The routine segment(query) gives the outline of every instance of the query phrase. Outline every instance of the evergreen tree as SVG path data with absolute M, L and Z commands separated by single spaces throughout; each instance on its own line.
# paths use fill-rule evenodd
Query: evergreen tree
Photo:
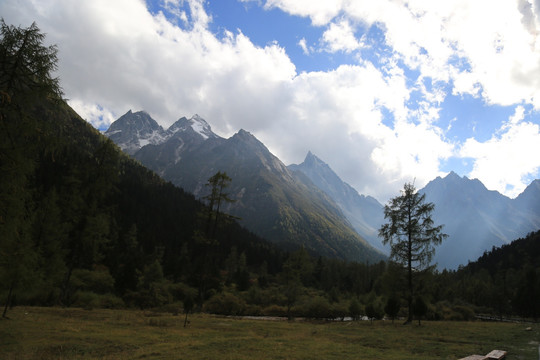
M 49 138 L 49 143 L 45 143 L 47 132 L 45 125 L 35 120 L 36 109 L 42 103 L 51 99 L 58 100 L 61 96 L 59 81 L 51 76 L 57 65 L 57 49 L 53 46 L 47 47 L 43 45 L 45 35 L 41 33 L 35 23 L 27 28 L 8 26 L 2 18 L 0 22 L 0 209 L 0 287 L 7 291 L 7 296 L 3 315 L 4 317 L 17 288 L 35 279 L 39 253 L 34 243 L 31 235 L 36 206 L 33 196 L 36 186 L 33 179 L 39 154 L 36 150 L 52 151 L 53 141 Z
M 390 244 L 391 250 L 390 258 L 403 266 L 406 266 L 408 292 L 407 299 L 409 310 L 407 324 L 413 320 L 413 308 L 414 290 L 413 273 L 429 266 L 435 251 L 435 246 L 441 243 L 448 236 L 442 232 L 442 225 L 435 227 L 431 215 L 434 209 L 434 203 L 425 203 L 425 194 L 419 195 L 412 183 L 406 183 L 400 195 L 392 198 L 384 208 L 384 215 L 388 222 L 382 225 L 379 231 L 379 235 L 383 240 L 383 244 Z
M 392 319 L 392 323 L 394 323 L 394 320 L 398 314 L 400 309 L 400 303 L 399 299 L 395 296 L 390 296 L 387 300 L 384 310 L 387 315 Z
M 419 327 L 421 324 L 421 318 L 426 315 L 428 308 L 428 307 L 426 303 L 422 297 L 418 296 L 417 296 L 414 301 L 413 306 L 413 312 L 416 317 L 417 317 Z
M 208 202 L 206 229 L 207 236 L 215 237 L 217 227 L 219 223 L 221 212 L 221 208 L 224 202 L 229 203 L 234 202 L 224 190 L 229 186 L 232 179 L 224 172 L 217 171 L 217 173 L 208 179 L 206 186 L 210 188 L 210 194 L 205 197 Z

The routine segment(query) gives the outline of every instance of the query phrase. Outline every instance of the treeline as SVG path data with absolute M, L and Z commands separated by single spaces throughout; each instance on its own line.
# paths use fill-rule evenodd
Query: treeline
M 2 23 L 0 49 L 0 298 L 6 314 L 10 306 L 20 304 L 50 306 L 108 307 L 112 308 L 129 307 L 163 309 L 176 312 L 185 309 L 223 314 L 331 318 L 367 316 L 371 318 L 405 316 L 405 270 L 391 263 L 355 263 L 317 257 L 302 248 L 282 250 L 247 231 L 219 210 L 220 192 L 214 192 L 221 183 L 209 181 L 206 205 L 128 158 L 110 141 L 90 126 L 64 103 L 58 81 L 50 76 L 56 65 L 56 48 L 42 46 L 43 36 L 35 25 L 28 28 L 16 28 Z M 521 315 L 534 318 L 538 316 L 539 266 L 539 234 L 535 233 L 500 249 L 494 249 L 475 262 L 456 271 L 437 272 L 432 268 L 418 273 L 415 292 L 424 300 L 414 309 L 417 315 L 433 319 L 473 319 L 475 312 Z

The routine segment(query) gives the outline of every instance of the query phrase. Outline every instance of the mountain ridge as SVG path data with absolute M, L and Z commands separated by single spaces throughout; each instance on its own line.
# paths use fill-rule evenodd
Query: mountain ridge
M 227 190 L 236 202 L 225 206 L 224 211 L 240 218 L 240 223 L 258 235 L 284 247 L 304 247 L 310 252 L 329 257 L 349 260 L 374 262 L 383 259 L 384 255 L 375 249 L 356 233 L 333 200 L 315 186 L 291 171 L 254 136 L 243 128 L 226 140 L 212 133 L 208 124 L 206 138 L 188 128 L 183 131 L 177 131 L 174 136 L 166 138 L 160 143 L 141 146 L 132 156 L 164 178 L 200 198 L 205 196 L 207 179 L 219 171 L 227 173 L 233 180 Z M 125 144 L 137 143 L 133 138 Z M 138 132 L 132 132 L 132 137 L 138 137 Z M 120 148 L 126 145 L 119 143 Z
M 309 150 L 303 163 L 286 166 L 276 157 L 269 152 L 265 145 L 249 132 L 241 129 L 227 140 L 213 133 L 209 124 L 197 115 L 193 115 L 193 122 L 183 116 L 166 131 L 182 120 L 186 131 L 176 131 L 173 136 L 159 138 L 162 142 L 157 144 L 128 141 L 124 146 L 136 143 L 142 146 L 133 153 L 134 157 L 166 179 L 180 186 L 199 197 L 204 196 L 204 181 L 219 170 L 225 170 L 235 180 L 245 177 L 258 178 L 255 185 L 244 179 L 242 185 L 232 191 L 238 200 L 238 205 L 230 206 L 226 211 L 239 211 L 235 215 L 244 217 L 244 226 L 251 220 L 255 227 L 266 227 L 265 231 L 256 233 L 261 236 L 273 238 L 276 243 L 284 234 L 275 229 L 286 226 L 293 235 L 295 226 L 310 217 L 293 206 L 292 210 L 284 211 L 280 207 L 291 201 L 301 203 L 303 209 L 309 208 L 309 201 L 301 200 L 299 194 L 315 201 L 317 211 L 327 211 L 326 216 L 341 218 L 339 227 L 350 228 L 380 253 L 390 253 L 378 237 L 378 230 L 384 222 L 384 206 L 373 197 L 359 194 L 354 188 L 340 179 L 330 166 Z M 452 171 L 445 176 L 435 178 L 418 191 L 426 194 L 426 200 L 435 204 L 433 218 L 436 223 L 444 225 L 443 231 L 451 236 L 437 248 L 435 259 L 440 268 L 455 268 L 477 257 L 494 246 L 500 246 L 540 228 L 540 180 L 535 180 L 514 200 L 492 190 L 488 190 L 480 180 L 467 178 Z M 274 211 L 275 223 L 254 216 L 255 211 Z M 250 197 L 249 192 L 265 192 L 275 202 L 266 202 L 266 198 Z M 207 138 L 192 128 L 196 120 L 199 129 L 205 129 Z M 326 254 L 335 254 L 336 248 L 326 250 Z M 253 204 L 258 202 L 266 205 L 265 209 Z M 241 167 L 242 163 L 248 164 L 249 171 Z M 139 136 L 140 131 L 130 133 L 134 137 Z M 315 242 L 323 241 L 320 237 L 314 236 Z
M 323 191 L 327 193 L 338 205 L 357 232 L 362 236 L 374 247 L 385 253 L 389 253 L 388 248 L 384 246 L 378 236 L 378 230 L 384 221 L 383 210 L 383 206 L 374 198 L 369 196 L 361 195 L 350 185 L 342 181 L 336 173 L 329 166 L 310 151 L 309 150 L 304 162 L 298 165 L 293 164 L 288 167 L 303 172 L 311 181 Z
M 540 211 L 526 210 L 522 204 L 529 203 L 528 199 L 536 194 L 540 199 L 540 187 L 535 189 L 537 182 L 533 182 L 523 193 L 521 200 L 510 198 L 496 191 L 487 189 L 480 180 L 461 177 L 452 171 L 444 178 L 438 177 L 428 183 L 420 192 L 426 194 L 426 201 L 436 204 L 433 214 L 433 218 L 436 223 L 444 224 L 443 232 L 450 234 L 449 238 L 438 247 L 435 257 L 440 267 L 454 268 L 478 257 L 485 251 L 490 249 L 494 246 L 500 246 L 508 243 L 513 240 L 524 236 L 528 233 L 540 229 Z M 463 249 L 467 249 L 467 253 L 463 255 Z

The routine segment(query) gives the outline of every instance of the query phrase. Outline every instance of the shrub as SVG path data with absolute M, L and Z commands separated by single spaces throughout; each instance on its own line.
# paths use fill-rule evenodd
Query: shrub
M 286 317 L 287 315 L 287 307 L 273 304 L 268 306 L 263 309 L 262 310 L 262 315 L 267 316 L 273 316 Z
M 349 310 L 348 306 L 346 302 L 341 302 L 331 305 L 331 314 L 332 319 L 339 319 L 344 320 L 349 314 Z
M 349 307 L 349 316 L 354 320 L 359 320 L 363 312 L 362 306 L 361 305 L 357 299 L 353 299 L 350 304 Z
M 326 298 L 318 296 L 309 300 L 304 306 L 303 310 L 304 316 L 309 318 L 316 319 L 326 319 L 333 318 L 333 316 L 330 304 Z
M 453 307 L 453 311 L 461 316 L 461 320 L 469 321 L 474 320 L 475 320 L 475 313 L 473 309 L 467 306 L 459 305 L 457 305 Z
M 112 294 L 96 294 L 92 292 L 88 291 L 77 291 L 74 296 L 74 301 L 73 305 L 89 310 L 96 308 L 109 308 L 116 309 L 125 307 L 125 304 L 122 299 Z
M 392 319 L 392 323 L 394 320 L 398 314 L 400 309 L 400 301 L 397 297 L 393 296 L 392 296 L 387 299 L 387 301 L 384 310 L 387 315 Z
M 204 311 L 215 314 L 228 315 L 235 315 L 233 316 L 243 315 L 246 308 L 246 304 L 244 300 L 230 293 L 223 293 L 215 295 L 204 304 Z

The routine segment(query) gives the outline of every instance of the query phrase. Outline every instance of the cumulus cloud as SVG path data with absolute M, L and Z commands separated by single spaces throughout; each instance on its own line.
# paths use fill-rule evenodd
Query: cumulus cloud
M 92 1 L 49 0 L 31 1 L 5 0 L 0 3 L 0 11 L 8 23 L 28 25 L 35 21 L 48 36 L 47 42 L 59 44 L 60 78 L 70 104 L 94 126 L 103 128 L 128 110 L 146 110 L 165 128 L 180 117 L 198 113 L 209 121 L 217 134 L 228 136 L 242 128 L 252 132 L 286 163 L 301 162 L 309 149 L 324 160 L 345 180 L 362 193 L 376 196 L 382 201 L 396 194 L 406 180 L 416 179 L 417 188 L 441 174 L 440 163 L 454 155 L 472 159 L 475 167 L 470 175 L 501 191 L 512 194 L 522 189 L 526 178 L 540 166 L 533 158 L 514 160 L 528 146 L 538 152 L 538 125 L 526 120 L 526 107 L 517 107 L 515 113 L 490 140 L 482 143 L 471 137 L 456 151 L 454 144 L 444 137 L 447 130 L 438 127 L 439 114 L 448 86 L 454 94 L 482 97 L 486 104 L 530 104 L 540 110 L 540 49 L 535 38 L 538 27 L 538 6 L 525 0 L 501 2 L 459 0 L 441 3 L 428 0 L 411 0 L 407 4 L 391 1 L 268 0 L 260 3 L 265 9 L 279 9 L 293 15 L 310 18 L 313 25 L 323 29 L 318 51 L 351 54 L 362 51 L 365 39 L 356 37 L 357 30 L 377 27 L 383 32 L 385 45 L 392 51 L 376 65 L 358 55 L 356 63 L 325 71 L 299 73 L 282 45 L 274 42 L 263 47 L 255 45 L 241 30 L 225 31 L 218 36 L 209 30 L 213 18 L 206 12 L 203 0 L 163 0 L 164 10 L 174 15 L 174 20 L 161 13 L 151 14 L 142 0 Z M 297 44 L 307 55 L 315 52 L 302 37 Z
M 356 39 L 353 29 L 347 20 L 342 20 L 337 23 L 331 23 L 329 27 L 323 34 L 322 41 L 326 50 L 332 52 L 343 51 L 349 53 L 360 48 L 362 43 Z
M 534 155 L 540 153 L 540 127 L 536 124 L 526 121 L 522 121 L 524 117 L 524 108 L 518 105 L 515 112 L 491 139 L 485 142 L 480 142 L 473 138 L 467 139 L 460 151 L 460 155 L 465 158 L 472 158 L 474 163 L 470 177 L 479 178 L 488 188 L 497 190 L 512 197 L 519 195 L 531 181 L 531 177 L 540 169 L 540 158 Z

